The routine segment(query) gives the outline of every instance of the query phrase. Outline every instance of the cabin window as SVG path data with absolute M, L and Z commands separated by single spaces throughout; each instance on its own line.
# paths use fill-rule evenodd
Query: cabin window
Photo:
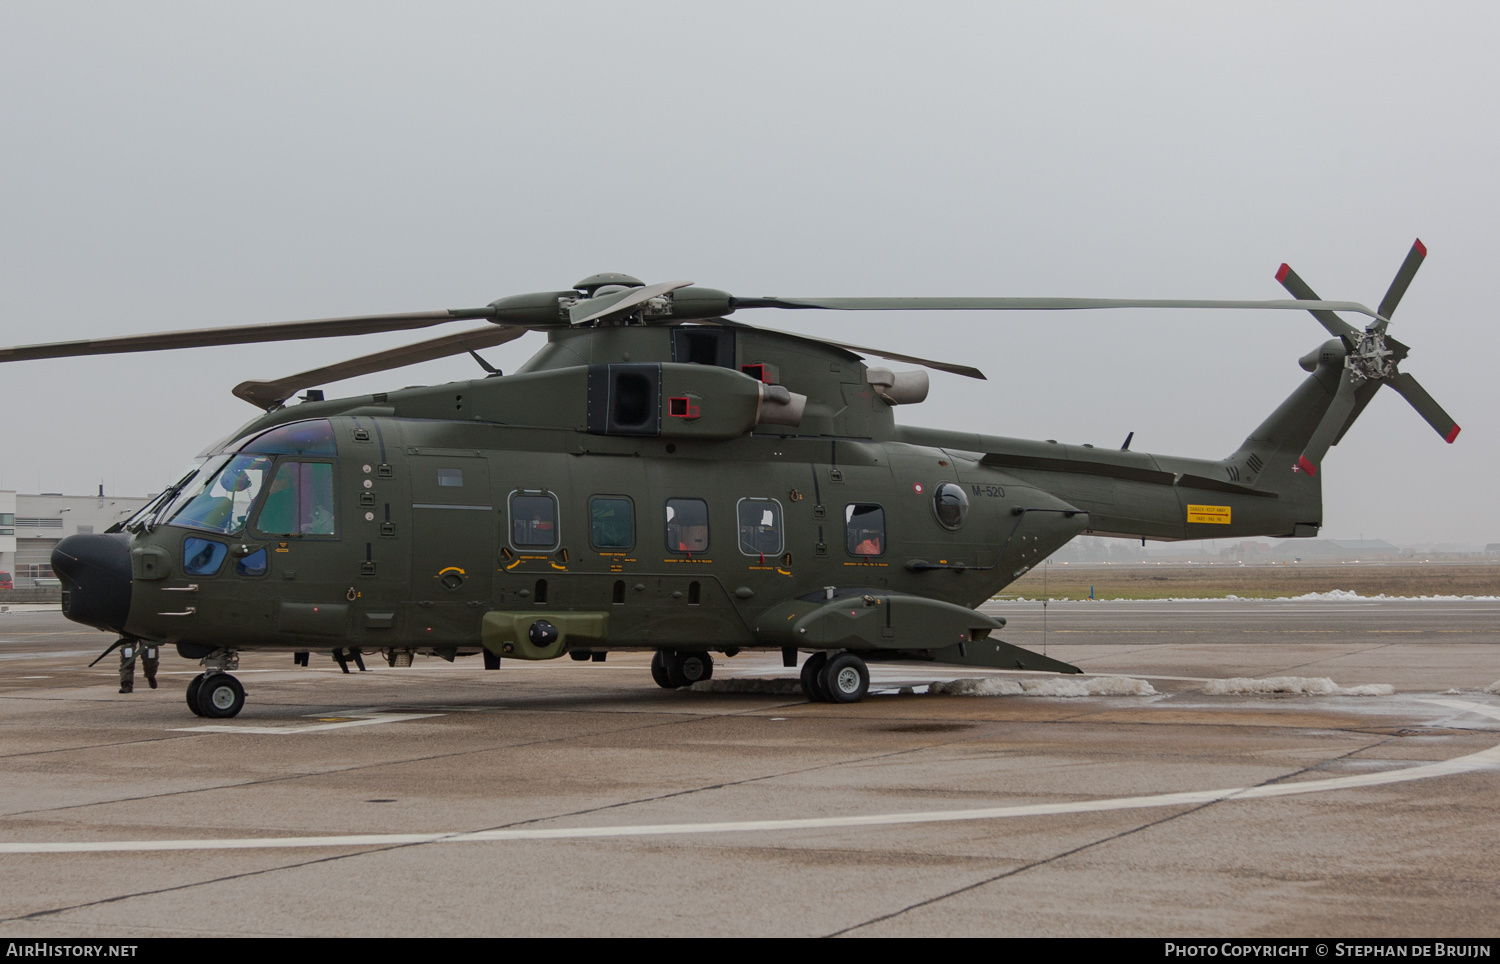
M 883 555 L 886 548 L 885 522 L 883 509 L 880 505 L 859 503 L 846 506 L 846 545 L 849 555 L 872 557 Z
M 335 534 L 334 472 L 331 463 L 288 461 L 278 467 L 256 522 L 256 529 L 270 535 L 330 536 Z
M 436 470 L 437 476 L 437 485 L 440 487 L 463 487 L 463 470 L 460 468 L 439 468 Z
M 947 529 L 956 530 L 964 524 L 969 510 L 969 499 L 962 487 L 953 483 L 942 483 L 936 489 L 933 497 L 935 513 L 940 524 Z
M 697 499 L 668 499 L 666 505 L 666 539 L 667 549 L 673 552 L 696 553 L 705 552 L 709 545 L 709 528 L 708 509 L 705 501 Z
M 519 549 L 550 549 L 558 546 L 557 502 L 552 495 L 545 493 L 517 493 L 512 496 L 510 505 L 512 545 Z
M 784 543 L 781 506 L 777 500 L 762 498 L 744 498 L 737 505 L 737 515 L 740 551 L 745 555 L 756 556 L 775 556 L 782 552 Z
M 273 461 L 270 457 L 241 456 L 231 458 L 221 471 L 211 472 L 199 477 L 196 489 L 171 521 L 175 525 L 218 532 L 230 535 L 240 532 L 244 527 L 252 506 L 266 479 Z
M 221 543 L 194 537 L 187 537 L 184 542 L 184 556 L 183 569 L 187 575 L 211 576 L 217 572 L 227 555 L 227 546 Z
M 593 547 L 600 550 L 629 549 L 634 543 L 633 518 L 633 505 L 629 499 L 622 497 L 594 497 L 590 501 L 591 538 Z

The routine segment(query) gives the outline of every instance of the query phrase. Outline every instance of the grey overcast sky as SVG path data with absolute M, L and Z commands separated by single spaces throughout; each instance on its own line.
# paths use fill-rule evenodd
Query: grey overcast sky
M 361 313 L 481 305 L 507 293 L 562 288 L 595 271 L 621 270 L 649 280 L 688 279 L 743 295 L 1027 295 L 1278 299 L 1275 269 L 1286 260 L 1324 297 L 1376 305 L 1415 236 L 1431 251 L 1395 317 L 1391 333 L 1413 347 L 1406 365 L 1464 428 L 1449 447 L 1396 394 L 1384 390 L 1326 462 L 1325 536 L 1477 543 L 1500 541 L 1495 384 L 1482 352 L 1494 346 L 1500 6 L 1482 3 L 474 3 L 5 3 L 0 14 L 0 345 Z M 1304 376 L 1295 361 L 1327 336 L 1304 312 L 1131 312 L 959 315 L 754 313 L 753 322 L 979 365 L 988 382 L 934 373 L 931 400 L 899 413 L 904 422 L 1116 446 L 1133 430 L 1137 450 L 1210 457 L 1226 455 Z M 0 366 L 0 489 L 136 494 L 158 489 L 202 447 L 256 414 L 229 388 L 428 336 L 418 333 Z M 328 387 L 334 395 L 472 377 L 479 371 L 467 356 Z M 508 372 L 539 346 L 533 336 L 486 354 Z

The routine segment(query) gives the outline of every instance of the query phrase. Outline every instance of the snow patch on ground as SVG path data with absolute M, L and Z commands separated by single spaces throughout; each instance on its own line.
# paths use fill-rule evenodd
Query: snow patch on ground
M 1389 696 L 1395 693 L 1394 687 L 1389 684 L 1367 684 L 1351 687 L 1341 687 L 1329 678 L 1275 677 L 1263 679 L 1235 678 L 1210 681 L 1202 691 L 1210 695 L 1255 695 L 1278 694 L 1364 696 Z
M 992 696 L 1082 697 L 1091 696 L 1156 696 L 1156 690 L 1144 680 L 1115 677 L 1098 677 L 1085 680 L 1066 679 L 1017 680 L 1001 677 L 959 679 L 947 682 L 935 682 L 929 686 L 928 692 L 933 695 Z
M 1371 596 L 1363 596 L 1353 591 L 1333 590 L 1325 593 L 1310 593 L 1289 597 L 1277 597 L 1276 601 L 1372 601 L 1395 600 L 1406 601 L 1495 601 L 1500 600 L 1500 596 L 1452 595 L 1395 596 L 1382 593 Z

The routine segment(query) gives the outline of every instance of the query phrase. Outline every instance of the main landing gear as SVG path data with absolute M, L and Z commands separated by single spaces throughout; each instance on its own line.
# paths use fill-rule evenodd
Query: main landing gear
M 232 718 L 242 710 L 245 703 L 245 692 L 241 683 L 226 670 L 238 668 L 237 653 L 220 651 L 204 659 L 205 672 L 195 677 L 187 686 L 186 699 L 189 709 L 197 716 L 217 719 Z
M 870 676 L 865 661 L 856 654 L 847 651 L 830 654 L 823 652 L 815 653 L 805 661 L 801 673 L 801 684 L 806 695 L 812 702 L 852 703 L 861 701 L 868 692 Z
M 651 671 L 654 681 L 663 688 L 678 688 L 711 678 L 713 671 L 713 658 L 707 651 L 658 650 L 653 656 L 651 663 Z

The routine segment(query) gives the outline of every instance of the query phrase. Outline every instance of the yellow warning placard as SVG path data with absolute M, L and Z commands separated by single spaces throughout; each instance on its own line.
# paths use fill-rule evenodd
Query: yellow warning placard
M 1188 504 L 1187 509 L 1187 522 L 1192 523 L 1225 524 L 1231 524 L 1231 507 L 1226 506 L 1200 505 Z

